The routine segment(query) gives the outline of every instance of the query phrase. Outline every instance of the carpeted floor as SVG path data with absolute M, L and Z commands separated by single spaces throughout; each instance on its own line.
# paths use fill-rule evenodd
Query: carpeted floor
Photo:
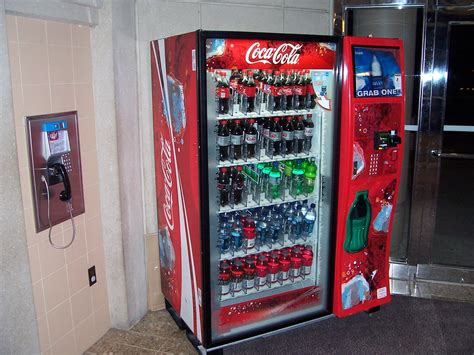
M 273 354 L 396 354 L 474 354 L 474 303 L 466 303 L 395 296 L 390 304 L 382 307 L 380 312 L 369 315 L 365 313 L 342 319 L 333 318 L 271 337 L 257 339 L 224 349 L 224 354 Z M 149 312 L 134 328 L 127 332 L 113 329 L 88 350 L 87 354 L 108 353 L 137 354 L 190 354 L 194 352 L 183 331 L 179 330 L 165 311 Z

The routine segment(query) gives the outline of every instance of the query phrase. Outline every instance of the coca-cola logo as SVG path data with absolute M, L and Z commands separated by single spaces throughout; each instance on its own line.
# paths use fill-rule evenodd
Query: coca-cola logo
M 164 182 L 164 188 L 165 196 L 163 205 L 163 209 L 167 224 L 170 230 L 174 230 L 173 203 L 172 188 L 173 184 L 172 171 L 172 157 L 171 146 L 170 142 L 166 140 L 161 135 L 160 139 L 161 143 L 161 165 L 163 174 Z
M 258 63 L 273 64 L 297 64 L 300 56 L 298 52 L 304 45 L 298 44 L 294 45 L 289 43 L 285 43 L 281 44 L 278 48 L 272 48 L 260 47 L 260 42 L 256 42 L 250 46 L 246 53 L 245 59 L 247 63 L 252 64 Z

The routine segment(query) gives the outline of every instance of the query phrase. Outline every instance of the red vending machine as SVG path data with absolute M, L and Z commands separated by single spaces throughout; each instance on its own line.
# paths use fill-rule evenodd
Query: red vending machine
M 343 40 L 343 71 L 341 109 L 341 140 L 339 170 L 338 207 L 334 298 L 333 311 L 338 317 L 349 315 L 365 310 L 372 310 L 390 301 L 389 274 L 389 256 L 390 236 L 402 165 L 402 145 L 404 129 L 404 83 L 403 48 L 401 40 L 389 39 L 346 37 Z
M 331 316 L 333 311 L 334 287 L 340 298 L 342 266 L 333 267 L 337 256 L 337 265 L 347 261 L 336 246 L 337 216 L 344 212 L 337 208 L 344 202 L 353 203 L 348 191 L 356 179 L 339 177 L 339 169 L 348 170 L 343 161 L 353 167 L 352 148 L 358 140 L 347 133 L 349 123 L 341 123 L 341 87 L 349 95 L 347 78 L 342 79 L 342 39 L 338 37 L 258 33 L 198 31 L 151 42 L 151 63 L 155 148 L 155 163 L 162 289 L 168 309 L 175 319 L 189 330 L 190 336 L 206 350 L 215 350 L 233 342 Z M 388 128 L 392 121 L 376 120 L 369 124 L 372 134 L 377 131 L 381 154 L 395 154 L 390 146 L 403 127 Z M 386 65 L 385 58 L 379 58 L 379 65 L 370 66 L 368 75 L 374 91 Z M 358 190 L 369 190 L 368 199 L 371 204 L 377 193 L 365 184 Z M 357 176 L 367 184 L 371 181 L 367 173 L 365 166 Z M 342 106 L 346 113 L 350 111 L 345 105 L 358 103 L 356 96 Z M 396 174 L 390 204 L 393 209 L 396 186 Z M 373 300 L 371 294 L 360 302 L 366 305 Z M 365 251 L 351 251 L 352 258 Z M 371 210 L 374 217 L 378 211 L 374 204 Z M 400 97 L 392 96 L 391 102 L 400 101 Z M 399 160 L 390 162 L 398 168 Z M 371 103 L 378 99 L 366 98 Z

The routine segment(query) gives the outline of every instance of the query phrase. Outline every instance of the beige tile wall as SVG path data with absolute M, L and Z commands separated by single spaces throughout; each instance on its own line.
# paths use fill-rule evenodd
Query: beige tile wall
M 90 28 L 69 24 L 11 16 L 7 16 L 7 24 L 18 152 L 26 230 L 37 320 L 42 354 L 80 354 L 102 336 L 110 328 L 101 223 L 96 143 L 91 61 Z M 49 245 L 47 231 L 36 234 L 34 224 L 33 207 L 25 128 L 25 116 L 71 110 L 78 110 L 86 213 L 76 218 L 77 236 L 71 247 L 65 250 L 56 250 Z M 69 221 L 53 228 L 53 240 L 57 243 L 67 243 L 71 236 L 71 225 Z M 92 265 L 96 265 L 97 283 L 89 288 L 87 270 Z

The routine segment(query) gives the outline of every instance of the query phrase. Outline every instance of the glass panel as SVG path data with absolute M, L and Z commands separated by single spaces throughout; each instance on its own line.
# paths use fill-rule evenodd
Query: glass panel
M 330 292 L 329 266 L 333 180 L 333 152 L 335 84 L 335 45 L 331 43 L 310 43 L 272 40 L 208 39 L 206 43 L 207 65 L 208 157 L 209 164 L 210 218 L 212 335 L 214 341 L 241 335 L 298 318 L 327 312 Z M 302 49 L 300 63 L 295 70 L 296 59 L 284 53 L 292 48 Z M 281 48 L 273 58 L 270 48 Z M 284 66 L 285 61 L 294 61 L 292 67 Z M 276 57 L 280 64 L 270 64 Z
M 404 42 L 405 86 L 406 103 L 405 120 L 405 125 L 418 125 L 418 112 L 420 85 L 420 77 L 423 22 L 423 9 L 410 7 L 412 8 L 368 8 L 349 9 L 347 15 L 347 34 L 357 36 L 365 36 L 372 35 L 376 37 L 401 38 Z M 391 238 L 391 259 L 401 261 L 406 261 L 410 219 L 412 184 L 415 157 L 416 131 L 405 131 L 406 143 L 405 141 L 404 160 L 400 185 Z
M 463 159 L 441 158 L 435 230 L 433 245 L 433 263 L 474 267 L 474 190 L 472 184 L 474 180 L 474 159 Z M 451 25 L 449 35 L 449 61 L 445 116 L 445 125 L 463 125 L 458 131 L 444 132 L 442 146 L 443 153 L 451 153 L 464 154 L 474 157 L 474 115 L 472 111 L 472 102 L 474 94 L 473 60 L 474 42 L 464 40 L 474 35 L 474 25 Z

